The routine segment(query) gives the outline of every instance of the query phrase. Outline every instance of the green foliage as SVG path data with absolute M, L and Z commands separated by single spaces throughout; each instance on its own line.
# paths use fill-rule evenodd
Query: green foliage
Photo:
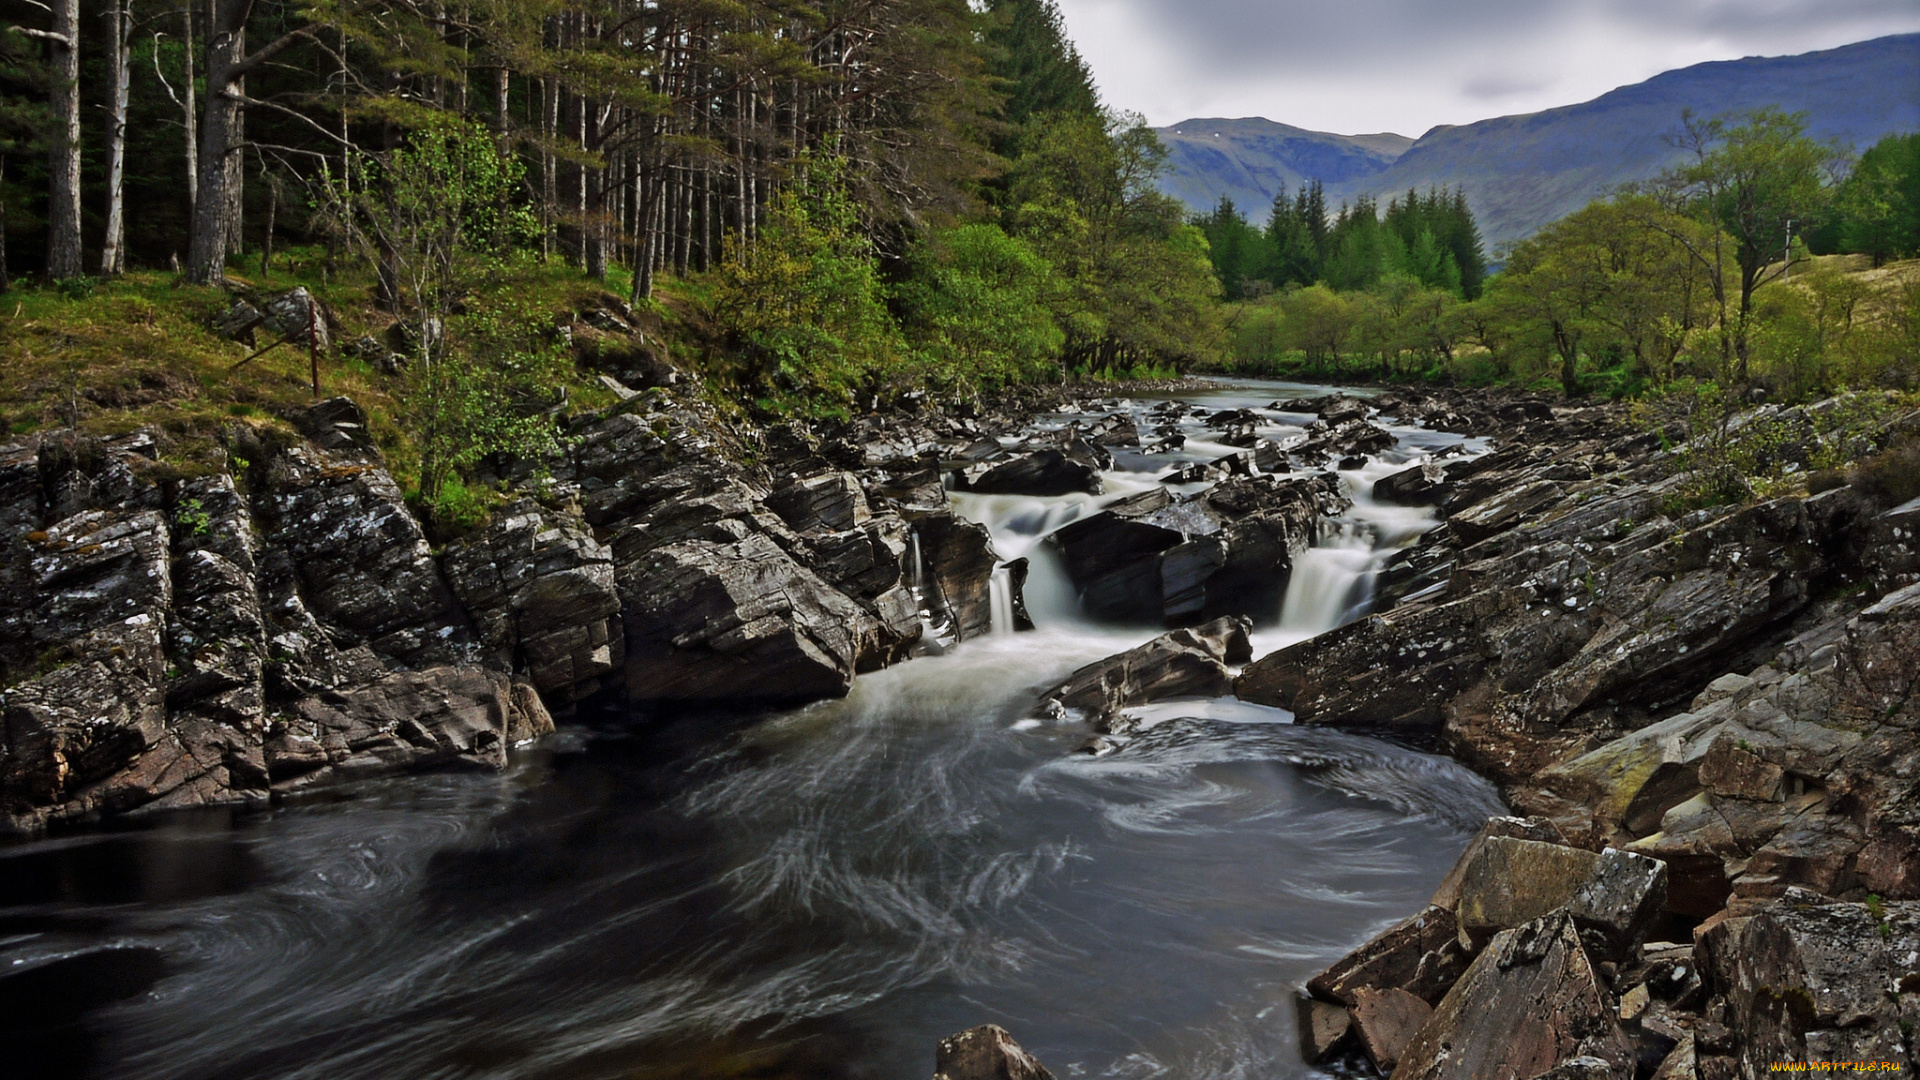
M 1835 220 L 1822 233 L 1820 250 L 1868 254 L 1876 267 L 1890 259 L 1920 256 L 1920 133 L 1887 136 L 1866 151 L 1834 195 Z
M 437 533 L 443 536 L 456 536 L 470 532 L 484 524 L 501 499 L 498 493 L 482 485 L 470 485 L 456 476 L 449 478 L 437 487 L 433 495 L 425 500 L 425 510 Z
M 61 295 L 70 300 L 82 301 L 90 299 L 94 296 L 98 284 L 95 278 L 84 275 L 56 280 L 53 285 Z
M 908 337 L 935 384 L 969 392 L 1054 376 L 1065 336 L 1048 307 L 1049 292 L 1058 287 L 1052 267 L 1025 242 L 990 224 L 971 224 L 934 232 L 915 253 L 910 275 L 897 291 Z
M 1679 482 L 1666 510 L 1673 514 L 1775 494 L 1812 470 L 1814 479 L 1860 458 L 1870 461 L 1882 424 L 1891 409 L 1887 395 L 1878 391 L 1846 395 L 1805 409 L 1785 410 L 1744 408 L 1739 396 L 1713 382 L 1682 379 L 1636 406 L 1636 419 L 1650 427 L 1663 428 L 1677 420 L 1685 427 L 1686 440 L 1675 449 L 1674 463 Z M 1871 482 L 1856 475 L 1855 483 L 1871 488 Z
M 902 386 L 905 342 L 889 310 L 871 239 L 859 228 L 858 209 L 844 182 L 844 161 L 823 157 L 805 162 L 805 178 L 776 197 L 756 242 L 747 244 L 730 237 L 711 301 L 716 318 L 728 328 L 737 362 L 733 380 L 772 410 L 843 414 L 859 395 Z
M 510 256 L 516 243 L 529 243 L 538 227 L 530 211 L 516 202 L 525 171 L 518 159 L 502 153 L 490 134 L 477 124 L 434 114 L 399 147 L 379 155 L 354 155 L 352 167 L 337 178 L 324 166 L 318 208 L 323 223 L 337 239 L 353 247 L 377 268 L 390 305 L 412 316 L 415 346 L 423 360 L 431 361 L 442 337 L 441 323 L 469 292 L 500 278 L 500 260 Z
M 174 515 L 177 525 L 192 536 L 204 536 L 209 533 L 211 523 L 209 515 L 200 499 L 191 497 L 181 500 L 176 506 Z
M 1713 270 L 1715 277 L 1736 279 L 1738 302 L 1730 311 L 1724 283 L 1717 285 L 1724 361 L 1733 364 L 1735 377 L 1744 381 L 1748 375 L 1754 295 L 1759 286 L 1784 272 L 1788 230 L 1796 227 L 1803 233 L 1817 228 L 1831 213 L 1833 191 L 1827 181 L 1844 161 L 1842 152 L 1806 137 L 1806 116 L 1765 107 L 1735 117 L 1703 120 L 1684 113 L 1681 143 L 1694 160 L 1666 174 L 1659 185 L 1671 204 L 1714 229 Z M 1730 251 L 1732 267 L 1724 266 L 1723 249 Z
M 419 493 L 432 512 L 439 513 L 441 490 L 489 453 L 538 457 L 557 449 L 554 425 L 546 411 L 569 366 L 551 318 L 508 295 L 504 282 L 515 263 L 527 260 L 513 248 L 531 236 L 532 214 L 516 203 L 523 171 L 515 158 L 503 154 L 486 130 L 467 122 L 436 117 L 401 146 L 380 156 L 359 158 L 345 176 L 325 174 L 320 209 L 337 238 L 358 250 L 375 267 L 390 304 L 408 322 L 413 354 L 398 390 L 398 413 L 416 448 Z
M 550 411 L 573 365 L 551 316 L 502 291 L 470 298 L 464 313 L 450 320 L 444 344 L 428 359 L 410 364 L 401 375 L 396 412 L 418 452 L 417 473 L 421 498 L 431 508 L 440 506 L 442 488 L 457 481 L 483 458 L 494 454 L 537 461 L 559 451 L 558 435 Z
M 1065 334 L 1064 357 L 1069 370 L 1129 369 L 1140 364 L 1184 366 L 1216 356 L 1225 339 L 1215 301 L 1219 291 L 1203 230 L 1187 223 L 1178 203 L 1154 189 L 1153 180 L 1164 166 L 1165 149 L 1140 117 L 1116 115 L 1096 119 L 1066 112 L 1040 116 L 1027 126 L 1019 156 L 1013 161 L 1002 202 L 1002 224 L 1009 234 L 1027 241 L 1054 269 L 1061 286 L 1050 293 L 1049 305 Z

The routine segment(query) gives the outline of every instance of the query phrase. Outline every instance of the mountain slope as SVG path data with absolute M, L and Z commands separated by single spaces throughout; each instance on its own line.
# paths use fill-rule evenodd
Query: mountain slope
M 1157 131 L 1169 152 L 1169 171 L 1161 178 L 1160 189 L 1201 210 L 1211 209 L 1221 195 L 1227 195 L 1255 221 L 1263 220 L 1274 194 L 1283 184 L 1290 192 L 1315 176 L 1327 184 L 1357 181 L 1380 172 L 1413 145 L 1414 139 L 1394 134 L 1351 136 L 1311 131 L 1259 118 L 1237 119 L 1204 118 L 1186 121 Z
M 1573 106 L 1434 129 L 1378 171 L 1319 174 L 1333 199 L 1369 194 L 1383 196 L 1436 185 L 1464 187 L 1490 249 L 1523 237 L 1621 183 L 1649 178 L 1679 158 L 1663 137 L 1678 128 L 1683 108 L 1707 116 L 1770 105 L 1809 113 L 1809 132 L 1817 139 L 1838 139 L 1862 149 L 1886 134 L 1920 129 L 1920 35 L 1908 33 L 1796 56 L 1713 62 L 1671 71 Z M 1273 188 L 1259 189 L 1260 173 L 1244 166 L 1240 172 L 1201 170 L 1207 159 L 1175 154 L 1172 160 L 1180 174 L 1163 177 L 1161 187 L 1199 209 L 1208 209 L 1223 191 L 1258 218 Z M 1222 145 L 1220 158 L 1235 157 Z M 1174 128 L 1193 131 L 1192 121 Z

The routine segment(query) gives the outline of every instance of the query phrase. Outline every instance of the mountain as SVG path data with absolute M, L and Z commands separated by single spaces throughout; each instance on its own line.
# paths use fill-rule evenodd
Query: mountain
M 1793 56 L 1711 62 L 1667 72 L 1577 105 L 1433 129 L 1377 169 L 1358 168 L 1368 138 L 1312 134 L 1330 148 L 1353 148 L 1339 163 L 1344 172 L 1315 172 L 1320 163 L 1309 156 L 1281 159 L 1264 136 L 1265 128 L 1298 131 L 1265 121 L 1189 121 L 1161 131 L 1171 151 L 1175 142 L 1213 141 L 1216 154 L 1176 153 L 1160 188 L 1199 210 L 1209 209 L 1223 192 L 1261 219 L 1277 179 L 1291 169 L 1295 176 L 1319 176 L 1333 201 L 1366 194 L 1384 197 L 1413 188 L 1456 186 L 1464 188 L 1490 249 L 1522 238 L 1624 182 L 1650 178 L 1680 158 L 1664 137 L 1678 128 L 1683 108 L 1707 116 L 1771 105 L 1808 114 L 1810 135 L 1865 147 L 1887 134 L 1920 129 L 1920 34 L 1904 34 Z M 1253 133 L 1243 148 L 1231 132 Z M 1391 143 L 1375 143 L 1382 157 L 1391 153 Z M 1218 140 L 1194 133 L 1220 131 Z
M 1201 210 L 1210 210 L 1224 193 L 1254 220 L 1263 220 L 1275 192 L 1283 184 L 1290 192 L 1313 177 L 1330 186 L 1379 174 L 1415 144 L 1412 138 L 1395 134 L 1349 136 L 1308 130 L 1259 118 L 1233 119 L 1202 118 L 1157 130 L 1169 153 L 1169 169 L 1159 182 L 1162 190 Z

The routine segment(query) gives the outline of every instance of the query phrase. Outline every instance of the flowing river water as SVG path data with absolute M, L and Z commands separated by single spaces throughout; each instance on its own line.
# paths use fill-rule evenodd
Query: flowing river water
M 1147 640 L 1157 631 L 1088 623 L 1042 537 L 1097 505 L 1156 484 L 1170 459 L 1122 453 L 1101 497 L 955 496 L 959 511 L 990 528 L 1001 557 L 1033 560 L 1025 597 L 1037 630 L 1014 634 L 1004 581 L 995 635 L 859 678 L 849 698 L 761 718 L 695 717 L 637 726 L 614 714 L 588 718 L 498 776 L 446 775 L 381 781 L 259 814 L 201 814 L 0 848 L 0 1061 L 7 1076 L 180 1078 L 926 1078 L 938 1038 L 981 1022 L 1000 1022 L 1061 1077 L 1312 1077 L 1296 1050 L 1295 992 L 1309 975 L 1421 903 L 1498 800 L 1490 786 L 1454 762 L 1377 740 L 1291 724 L 1288 713 L 1226 699 L 1153 705 L 1141 734 L 1104 757 L 1079 753 L 1086 731 L 1027 718 L 1035 694 L 1078 666 Z M 1345 474 L 1356 507 L 1300 554 L 1280 611 L 1256 631 L 1256 656 L 1364 613 L 1379 560 L 1431 524 L 1431 514 L 1373 503 L 1373 480 L 1460 437 L 1397 426 L 1398 450 Z M 1206 409 L 1250 407 L 1324 389 L 1251 382 L 1182 398 Z M 1185 461 L 1226 454 L 1191 417 Z M 1266 412 L 1272 437 L 1296 434 L 1311 416 Z

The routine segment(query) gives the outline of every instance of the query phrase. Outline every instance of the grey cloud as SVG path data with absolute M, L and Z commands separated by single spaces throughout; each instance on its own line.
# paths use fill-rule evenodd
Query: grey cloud
M 1166 41 L 1182 60 L 1199 70 L 1221 63 L 1270 63 L 1317 70 L 1332 70 L 1357 64 L 1372 66 L 1464 48 L 1478 54 L 1598 20 L 1626 33 L 1669 38 L 1713 36 L 1754 52 L 1798 52 L 1807 33 L 1837 24 L 1913 23 L 1914 0 L 1450 0 L 1345 0 L 1336 4 L 1309 0 L 1104 0 L 1103 10 L 1125 9 Z M 1066 10 L 1089 6 L 1086 0 L 1062 0 Z
M 1466 80 L 1461 84 L 1461 91 L 1469 98 L 1485 100 L 1496 99 L 1537 92 L 1551 85 L 1551 80 L 1498 73 L 1477 75 Z
M 1329 130 L 1399 130 L 1415 136 L 1434 123 L 1464 123 L 1505 112 L 1525 112 L 1580 101 L 1678 65 L 1750 55 L 1788 55 L 1920 28 L 1920 4 L 1912 0 L 1252 0 L 1057 0 L 1111 103 L 1144 112 L 1158 124 L 1198 115 L 1257 115 Z

